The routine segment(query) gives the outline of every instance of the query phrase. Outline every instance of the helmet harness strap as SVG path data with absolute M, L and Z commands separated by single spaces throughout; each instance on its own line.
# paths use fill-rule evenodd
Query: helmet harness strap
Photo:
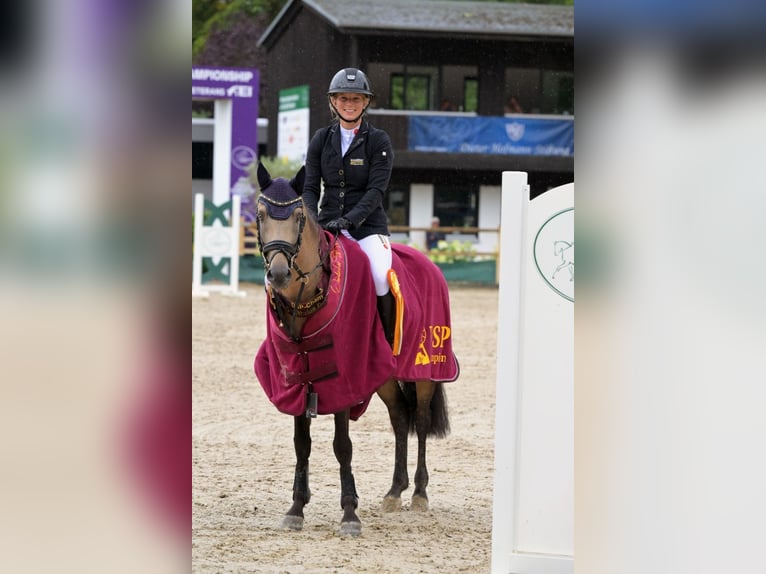
M 350 123 L 356 123 L 365 113 L 371 102 L 371 99 L 368 95 L 368 104 L 364 107 L 362 111 L 356 118 L 349 120 L 343 117 L 340 113 L 335 105 L 334 105 L 332 96 L 336 94 L 329 95 L 330 104 L 336 115 L 344 121 Z

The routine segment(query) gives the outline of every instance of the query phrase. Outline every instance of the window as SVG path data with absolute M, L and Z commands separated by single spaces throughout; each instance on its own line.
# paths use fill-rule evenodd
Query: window
M 561 76 L 559 83 L 559 88 L 558 109 L 560 113 L 574 114 L 574 79 L 572 75 Z
M 464 93 L 463 97 L 464 105 L 464 111 L 471 112 L 477 112 L 478 108 L 478 79 L 466 77 L 464 80 Z
M 542 81 L 543 113 L 568 114 L 574 114 L 574 78 L 572 72 L 547 70 L 543 72 Z
M 396 226 L 408 226 L 409 218 L 409 206 L 410 192 L 406 185 L 402 188 L 392 187 L 385 196 L 386 211 L 389 221 L 389 225 Z
M 478 222 L 478 188 L 463 184 L 434 184 L 434 215 L 440 219 L 440 225 L 444 227 L 476 227 Z
M 541 108 L 541 72 L 539 69 L 529 68 L 508 67 L 505 71 L 504 90 L 504 96 L 503 103 L 508 104 L 513 96 L 516 100 L 523 112 L 530 113 L 545 113 Z M 503 113 L 519 113 L 513 112 L 510 108 L 507 112 L 504 108 Z
M 213 142 L 202 142 L 192 141 L 192 179 L 213 179 Z
M 391 106 L 393 109 L 406 110 L 428 110 L 430 106 L 431 94 L 430 76 L 423 74 L 403 74 L 397 73 L 391 75 Z

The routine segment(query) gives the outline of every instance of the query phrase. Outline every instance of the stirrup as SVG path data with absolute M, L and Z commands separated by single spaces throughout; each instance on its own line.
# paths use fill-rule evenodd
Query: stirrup
M 394 316 L 394 335 L 392 347 L 393 352 L 393 356 L 397 356 L 401 353 L 403 329 L 404 307 L 404 299 L 401 291 L 396 272 L 392 268 L 387 271 L 387 279 L 390 287 L 390 291 L 394 298 L 395 309 Z

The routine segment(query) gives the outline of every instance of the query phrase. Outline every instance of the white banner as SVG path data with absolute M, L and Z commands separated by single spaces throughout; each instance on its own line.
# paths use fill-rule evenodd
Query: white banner
M 279 91 L 279 104 L 277 138 L 277 156 L 281 159 L 289 161 L 297 161 L 304 162 L 310 137 L 309 132 L 309 85 L 304 85 L 285 89 Z

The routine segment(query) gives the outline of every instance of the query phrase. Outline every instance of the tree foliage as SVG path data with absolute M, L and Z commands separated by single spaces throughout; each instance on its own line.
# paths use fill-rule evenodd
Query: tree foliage
M 192 62 L 197 65 L 206 65 L 240 67 L 254 67 L 258 64 L 256 43 L 259 37 L 287 0 L 193 0 L 192 41 Z
M 263 63 L 258 60 L 256 44 L 257 40 L 288 0 L 192 0 L 192 56 L 194 65 L 256 67 Z M 574 0 L 472 0 L 476 1 L 566 5 L 573 5 Z

